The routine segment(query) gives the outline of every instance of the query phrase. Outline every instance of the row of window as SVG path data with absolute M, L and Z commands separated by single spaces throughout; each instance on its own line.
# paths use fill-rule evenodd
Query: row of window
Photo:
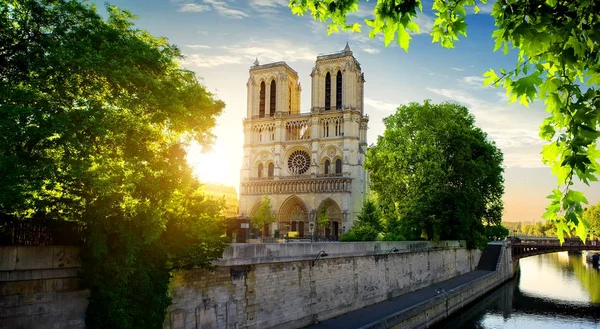
M 273 177 L 274 175 L 274 165 L 273 163 L 269 163 L 268 168 L 267 177 Z M 258 176 L 259 178 L 263 177 L 263 171 L 264 167 L 262 163 L 258 165 Z
M 341 109 L 342 107 L 343 90 L 342 75 L 341 71 L 338 71 L 336 75 L 336 96 L 335 109 Z M 264 81 L 260 84 L 259 99 L 259 117 L 265 117 L 266 113 L 266 85 Z M 274 116 L 276 112 L 276 101 L 277 85 L 275 80 L 272 80 L 270 84 L 270 96 L 269 100 L 270 104 L 269 111 L 269 116 Z M 332 78 L 330 73 L 328 72 L 325 78 L 325 110 L 331 110 L 331 90 Z M 289 111 L 291 109 L 291 86 L 289 87 L 288 102 Z
M 335 174 L 341 174 L 342 172 L 342 160 L 338 158 L 335 162 L 335 168 L 332 168 L 332 163 L 328 160 L 326 160 L 324 166 L 324 174 L 328 175 L 329 174 L 333 174 L 332 169 L 336 170 L 335 171 Z M 273 177 L 274 175 L 274 164 L 269 162 L 268 166 L 267 175 L 266 177 Z M 261 178 L 263 177 L 264 167 L 262 163 L 258 165 L 258 173 L 257 177 Z

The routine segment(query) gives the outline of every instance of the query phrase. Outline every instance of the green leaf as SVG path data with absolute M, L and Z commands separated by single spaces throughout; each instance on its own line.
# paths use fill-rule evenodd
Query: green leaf
M 407 24 L 406 28 L 412 32 L 419 34 L 420 34 L 420 28 L 416 22 L 412 21 L 411 21 Z
M 398 39 L 397 41 L 401 48 L 408 52 L 409 47 L 409 43 L 412 38 L 410 35 L 402 25 L 398 28 Z
M 573 203 L 583 203 L 588 204 L 588 200 L 582 192 L 571 190 L 569 190 L 565 196 L 564 198 L 566 202 Z
M 500 79 L 492 68 L 484 73 L 483 77 L 486 78 L 483 83 L 483 86 L 487 86 L 495 82 Z
M 576 235 L 582 240 L 580 241 L 586 242 L 587 238 L 587 233 L 589 228 L 589 224 L 582 218 L 581 218 L 578 223 L 577 227 L 576 228 Z
M 475 5 L 473 10 L 474 14 L 478 14 L 480 12 L 480 8 L 476 5 Z

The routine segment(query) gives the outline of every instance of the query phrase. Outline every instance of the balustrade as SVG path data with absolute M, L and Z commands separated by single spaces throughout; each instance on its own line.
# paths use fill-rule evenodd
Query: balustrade
M 254 180 L 247 182 L 241 184 L 241 194 L 250 195 L 279 194 L 308 193 L 339 192 L 351 192 L 351 178 L 337 178 L 335 179 L 309 179 L 294 181 L 258 181 Z

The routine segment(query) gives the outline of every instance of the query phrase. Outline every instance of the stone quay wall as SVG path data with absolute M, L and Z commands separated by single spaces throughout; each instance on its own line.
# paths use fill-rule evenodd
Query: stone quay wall
M 515 264 L 512 260 L 510 244 L 500 242 L 502 248 L 495 271 L 487 274 L 448 291 L 445 291 L 437 296 L 413 306 L 409 309 L 400 310 L 395 314 L 389 316 L 369 325 L 357 329 L 387 328 L 400 329 L 428 328 L 434 324 L 446 318 L 467 306 L 507 281 L 514 277 L 514 268 Z
M 428 242 L 414 242 L 301 243 L 275 244 L 233 244 L 227 248 L 213 271 L 198 269 L 174 271 L 169 291 L 173 303 L 168 309 L 164 324 L 164 329 L 233 328 L 297 328 L 392 298 L 471 271 L 477 266 L 481 251 L 464 249 L 464 243 L 456 241 Z M 80 265 L 76 248 L 55 246 L 51 247 L 0 247 L 0 329 L 85 328 L 84 318 L 89 292 L 81 289 L 76 274 Z M 319 251 L 324 251 L 328 255 L 312 263 Z
M 459 241 L 437 242 L 379 242 L 345 243 L 281 244 L 234 244 L 228 248 L 215 271 L 196 269 L 175 272 L 170 291 L 173 301 L 164 324 L 164 329 L 228 328 L 298 328 L 401 295 L 474 270 L 482 253 L 477 250 L 466 250 Z M 328 256 L 312 262 L 322 249 Z M 395 247 L 398 252 L 389 253 Z
M 77 276 L 77 271 L 80 266 L 77 248 L 61 246 L 25 246 L 11 247 L 1 246 L 0 251 L 0 329 L 7 329 L 73 329 L 85 327 L 84 321 L 85 311 L 87 307 L 89 293 L 79 287 L 79 280 Z

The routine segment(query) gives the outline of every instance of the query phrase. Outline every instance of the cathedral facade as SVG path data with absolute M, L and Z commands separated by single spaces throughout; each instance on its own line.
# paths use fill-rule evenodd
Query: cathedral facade
M 310 113 L 300 113 L 300 99 L 301 87 L 298 81 L 298 74 L 284 62 L 279 62 L 261 65 L 256 61 L 250 69 L 247 87 L 247 116 L 244 122 L 244 153 L 241 171 L 240 194 L 240 215 L 251 216 L 256 212 L 264 196 L 268 196 L 277 221 L 263 229 L 263 234 L 271 236 L 277 232 L 282 235 L 292 231 L 303 237 L 316 233 L 318 215 L 326 212 L 329 223 L 323 230 L 328 238 L 335 240 L 350 229 L 355 221 L 368 192 L 368 176 L 363 166 L 367 144 L 366 137 L 368 118 L 364 113 L 364 77 L 360 65 L 347 45 L 341 52 L 318 56 L 311 74 L 312 79 Z

